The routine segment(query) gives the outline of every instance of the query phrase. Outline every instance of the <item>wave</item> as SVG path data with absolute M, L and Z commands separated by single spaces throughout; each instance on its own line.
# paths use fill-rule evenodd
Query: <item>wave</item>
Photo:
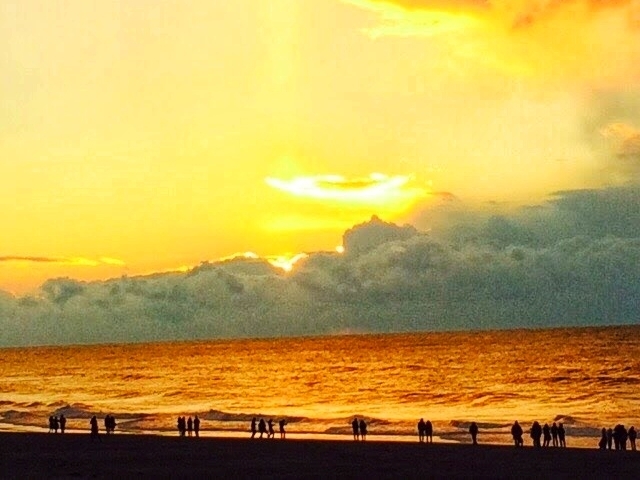
M 476 422 L 477 427 L 482 430 L 493 429 L 503 429 L 512 427 L 510 423 L 503 423 L 481 422 Z M 450 426 L 455 428 L 464 430 L 466 432 L 469 428 L 472 422 L 465 420 L 453 420 L 449 422 Z
M 222 422 L 250 422 L 254 418 L 284 418 L 289 423 L 295 423 L 309 420 L 307 417 L 288 416 L 284 415 L 280 416 L 276 415 L 265 415 L 257 413 L 232 413 L 212 409 L 207 412 L 199 414 L 199 417 L 204 420 L 208 420 Z

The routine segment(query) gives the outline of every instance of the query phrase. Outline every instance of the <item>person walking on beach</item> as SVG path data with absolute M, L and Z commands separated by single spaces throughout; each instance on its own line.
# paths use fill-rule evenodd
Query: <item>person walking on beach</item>
M 522 440 L 523 431 L 517 420 L 516 420 L 513 425 L 511 429 L 511 433 L 516 447 L 520 447 L 523 446 L 523 438 Z
M 185 418 L 183 416 L 179 416 L 177 422 L 177 427 L 179 432 L 179 436 L 183 437 L 185 436 L 186 426 Z
M 636 451 L 636 447 L 637 431 L 636 431 L 634 426 L 631 426 L 628 431 L 628 436 L 630 444 L 630 448 L 632 451 Z
M 57 416 L 54 416 L 53 419 L 53 423 L 54 433 L 56 433 L 58 432 L 59 424 L 59 420 Z
M 469 432 L 471 436 L 473 445 L 477 445 L 478 426 L 477 426 L 476 422 L 472 422 L 469 428 Z
M 542 429 L 543 433 L 543 446 L 547 448 L 550 444 L 552 437 L 550 432 L 550 428 L 547 422 L 545 424 Z
M 359 438 L 359 422 L 356 416 L 353 420 L 352 423 L 353 437 L 356 442 Z
M 53 418 L 55 417 L 51 416 L 49 418 L 49 428 L 48 433 L 52 433 L 54 428 L 54 423 Z
M 279 428 L 280 438 L 282 439 L 286 438 L 286 434 L 285 429 L 286 421 L 284 418 L 279 421 Z
M 66 417 L 63 415 L 65 414 L 61 414 L 59 418 L 60 430 L 61 433 L 64 434 L 66 426 Z
M 255 438 L 255 436 L 257 432 L 257 423 L 256 425 L 257 420 L 256 417 L 253 417 L 251 423 L 251 438 Z
M 187 428 L 188 436 L 190 437 L 192 436 L 193 428 L 193 420 L 191 416 L 189 416 L 187 422 Z
M 433 443 L 433 426 L 431 421 L 428 419 L 425 423 L 425 442 L 428 443 Z
M 97 417 L 94 414 L 90 420 L 90 436 L 91 440 L 97 439 L 101 441 L 99 436 L 98 423 Z
M 367 425 L 364 419 L 361 419 L 359 423 L 360 437 L 362 441 L 365 441 L 366 440 L 367 432 Z
M 200 425 L 200 420 L 198 416 L 199 415 L 196 415 L 193 421 L 193 425 L 194 431 L 196 437 L 199 437 Z
M 419 439 L 420 444 L 424 442 L 425 433 L 424 433 L 426 425 L 422 417 L 418 422 L 417 426 Z
M 533 443 L 533 447 L 540 448 L 541 446 L 540 440 L 543 432 L 541 427 L 538 421 L 534 421 L 530 430 L 530 435 L 532 439 Z
M 554 447 L 558 447 L 558 427 L 555 421 L 553 423 L 551 427 L 552 442 Z
M 260 437 L 258 438 L 263 438 L 263 434 L 267 433 L 266 424 L 263 418 L 261 418 L 258 425 L 258 429 L 260 434 Z
M 603 427 L 601 431 L 601 438 L 598 444 L 599 448 L 599 449 L 604 450 L 607 448 L 607 432 L 606 428 Z
M 613 442 L 613 438 L 614 436 L 612 427 L 607 430 L 607 446 L 608 450 L 612 450 Z
M 267 423 L 268 427 L 268 434 L 267 438 L 273 438 L 275 437 L 275 433 L 273 425 L 273 419 L 270 418 Z
M 561 447 L 566 447 L 566 433 L 562 421 L 558 426 L 558 438 L 560 446 Z

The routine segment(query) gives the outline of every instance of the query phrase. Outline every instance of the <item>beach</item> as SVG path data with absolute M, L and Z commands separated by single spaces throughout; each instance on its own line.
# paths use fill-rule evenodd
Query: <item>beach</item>
M 88 434 L 0 433 L 0 475 L 4 478 L 87 478 L 128 477 L 151 478 L 318 478 L 329 477 L 352 478 L 478 477 L 505 478 L 626 478 L 633 478 L 640 469 L 640 452 L 626 451 L 600 451 L 596 449 L 554 448 L 534 449 L 492 445 L 426 444 L 369 440 L 362 442 L 319 440 L 217 438 L 186 438 L 151 435 L 101 435 L 100 441 L 91 441 Z

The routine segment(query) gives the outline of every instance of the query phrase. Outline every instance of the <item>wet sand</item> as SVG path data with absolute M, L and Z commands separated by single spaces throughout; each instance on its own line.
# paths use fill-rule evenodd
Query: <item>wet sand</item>
M 15 478 L 71 477 L 80 478 L 188 478 L 312 478 L 338 477 L 343 478 L 434 478 L 470 477 L 513 478 L 634 478 L 640 470 L 640 452 L 549 448 L 539 450 L 490 445 L 432 444 L 369 441 L 355 442 L 316 440 L 213 438 L 184 438 L 148 435 L 101 435 L 101 442 L 91 441 L 88 434 L 0 433 L 0 478 Z

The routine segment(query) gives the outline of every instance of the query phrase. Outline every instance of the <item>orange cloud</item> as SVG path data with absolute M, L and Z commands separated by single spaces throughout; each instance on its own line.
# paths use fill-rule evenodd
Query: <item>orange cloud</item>
M 624 123 L 611 123 L 599 131 L 606 138 L 612 140 L 615 144 L 618 156 L 622 158 L 635 158 L 640 159 L 640 129 Z
M 591 86 L 605 87 L 615 85 L 628 85 L 628 81 L 640 79 L 640 3 L 636 0 L 348 0 L 342 1 L 375 13 L 379 22 L 364 32 L 373 38 L 388 36 L 435 36 L 452 57 L 460 61 L 454 68 L 464 67 L 473 76 L 472 63 L 506 74 L 548 82 L 563 80 L 586 83 Z
M 98 259 L 92 259 L 81 257 L 55 257 L 33 256 L 0 256 L 0 263 L 6 262 L 9 263 L 36 263 L 62 265 L 77 266 L 100 266 L 104 265 L 123 266 L 127 265 L 121 260 L 108 257 L 101 257 Z

